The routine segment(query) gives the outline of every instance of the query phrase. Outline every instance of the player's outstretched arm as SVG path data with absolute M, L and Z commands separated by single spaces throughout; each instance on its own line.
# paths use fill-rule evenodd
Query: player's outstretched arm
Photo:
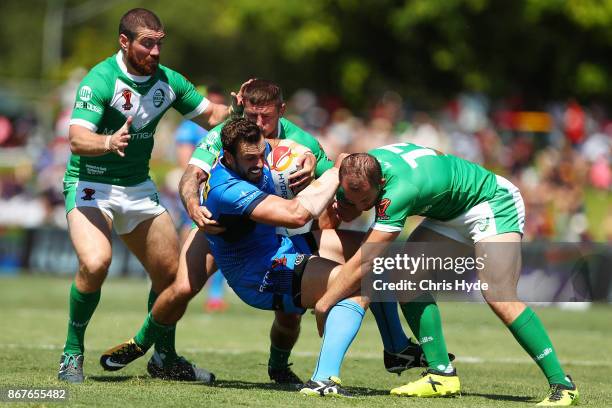
M 211 129 L 215 126 L 227 119 L 230 114 L 230 108 L 223 104 L 217 104 L 211 102 L 201 114 L 192 119 L 196 122 L 201 126 L 207 130 Z
M 396 239 L 400 232 L 387 232 L 376 230 L 370 230 L 366 236 L 364 242 L 357 252 L 343 265 L 339 274 L 315 306 L 315 312 L 319 334 L 322 335 L 326 317 L 328 312 L 336 303 L 345 298 L 349 297 L 360 290 L 361 280 L 365 274 L 372 270 L 374 259 L 384 254 L 388 246 Z
M 118 131 L 111 135 L 99 135 L 84 127 L 79 125 L 71 125 L 69 129 L 69 140 L 72 153 L 81 156 L 100 156 L 111 152 L 123 157 L 125 156 L 125 149 L 128 145 L 130 139 L 129 128 L 132 122 L 132 118 L 130 115 L 124 124 Z
M 269 195 L 257 205 L 251 213 L 250 217 L 255 221 L 267 224 L 292 228 L 298 228 L 303 226 L 313 218 L 318 218 L 325 210 L 333 198 L 339 184 L 337 168 L 332 168 L 327 171 L 318 179 L 314 181 L 291 200 L 287 200 L 273 195 Z

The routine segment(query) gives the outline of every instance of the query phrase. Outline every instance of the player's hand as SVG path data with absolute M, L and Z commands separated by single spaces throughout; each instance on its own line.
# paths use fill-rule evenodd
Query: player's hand
M 231 96 L 232 100 L 231 105 L 230 114 L 236 116 L 242 116 L 244 108 L 244 97 L 243 99 L 244 88 L 252 82 L 254 79 L 253 77 L 242 84 L 238 92 L 239 93 L 231 92 Z
M 346 222 L 350 222 L 352 221 L 361 215 L 362 211 L 358 210 L 354 205 L 347 202 L 343 200 L 337 200 L 332 204 L 332 208 L 335 212 L 340 220 Z
M 188 212 L 190 217 L 198 227 L 201 230 L 208 234 L 216 235 L 225 231 L 224 227 L 216 221 L 212 219 L 212 215 L 208 209 L 204 206 L 196 206 L 196 208 L 191 208 Z
M 346 153 L 343 153 L 339 154 L 335 161 L 334 166 L 334 167 L 339 168 L 340 168 L 342 161 L 350 154 Z
M 299 156 L 296 160 L 296 165 L 302 168 L 295 172 L 288 177 L 289 186 L 295 194 L 297 194 L 311 183 L 314 178 L 316 163 L 315 155 L 309 152 Z
M 107 147 L 109 151 L 115 153 L 121 157 L 125 157 L 125 150 L 131 137 L 129 133 L 129 128 L 133 120 L 132 116 L 128 116 L 127 120 L 121 128 L 110 137 L 110 142 Z
M 325 324 L 327 316 L 332 305 L 328 305 L 324 298 L 321 298 L 316 304 L 314 309 L 314 313 L 316 318 L 318 333 L 321 338 L 324 333 Z

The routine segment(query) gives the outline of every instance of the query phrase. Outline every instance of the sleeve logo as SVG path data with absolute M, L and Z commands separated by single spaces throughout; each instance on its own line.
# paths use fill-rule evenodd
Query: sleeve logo
M 387 198 L 383 198 L 377 205 L 376 208 L 376 218 L 379 220 L 385 220 L 389 219 L 389 217 L 386 213 L 387 210 L 391 203 L 391 200 Z
M 79 91 L 79 96 L 82 101 L 86 102 L 90 100 L 91 100 L 92 95 L 92 91 L 90 87 L 85 85 L 84 87 L 83 85 Z

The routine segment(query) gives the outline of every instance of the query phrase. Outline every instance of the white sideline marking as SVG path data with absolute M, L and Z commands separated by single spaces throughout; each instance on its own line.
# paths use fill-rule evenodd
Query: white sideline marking
M 460 363 L 473 364 L 533 364 L 533 360 L 526 358 L 485 358 L 473 356 L 458 356 L 455 361 Z M 214 354 L 241 355 L 255 353 L 265 353 L 264 349 L 242 349 L 238 350 L 234 349 L 210 348 L 183 348 L 181 351 L 192 354 L 201 353 Z M 4 344 L 0 344 L 0 349 L 4 348 L 11 349 L 46 350 L 64 350 L 61 345 L 44 344 L 32 345 L 27 345 L 10 343 Z M 596 361 L 581 360 L 577 361 L 560 361 L 566 365 L 593 367 L 597 366 L 612 367 L 612 361 Z M 381 353 L 373 353 L 349 352 L 347 357 L 352 358 L 370 360 L 382 360 Z M 303 357 L 318 357 L 318 353 L 309 351 L 293 351 L 292 355 Z M 106 350 L 88 348 L 88 351 L 98 353 Z

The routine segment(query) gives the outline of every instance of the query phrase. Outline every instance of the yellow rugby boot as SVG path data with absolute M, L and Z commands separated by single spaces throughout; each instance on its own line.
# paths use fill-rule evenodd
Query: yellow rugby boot
M 565 406 L 578 405 L 579 393 L 576 386 L 573 382 L 570 376 L 567 376 L 572 384 L 571 388 L 562 384 L 552 384 L 550 387 L 548 396 L 544 400 L 537 404 L 537 406 Z
M 422 374 L 422 378 L 391 390 L 391 395 L 403 396 L 420 397 L 424 398 L 429 397 L 446 397 L 456 395 L 460 393 L 460 382 L 455 369 L 450 373 L 446 373 L 433 369 L 429 369 Z

